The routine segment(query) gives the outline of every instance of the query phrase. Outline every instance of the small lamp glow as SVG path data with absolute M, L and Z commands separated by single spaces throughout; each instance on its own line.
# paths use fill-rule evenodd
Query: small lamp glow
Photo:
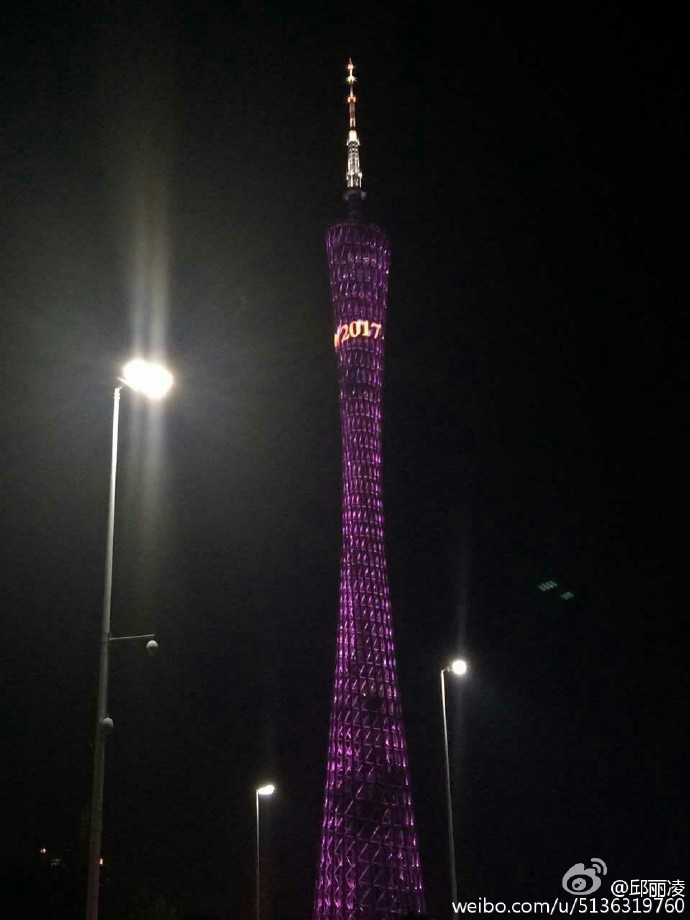
M 466 674 L 468 670 L 468 662 L 464 659 L 457 659 L 452 661 L 448 669 L 455 675 L 462 676 Z
M 173 377 L 169 370 L 160 364 L 139 359 L 135 359 L 125 364 L 122 380 L 127 386 L 151 399 L 156 400 L 163 398 L 169 391 L 173 383 Z
M 267 784 L 257 788 L 256 792 L 259 796 L 263 796 L 265 797 L 273 795 L 275 791 L 275 786 L 272 784 Z

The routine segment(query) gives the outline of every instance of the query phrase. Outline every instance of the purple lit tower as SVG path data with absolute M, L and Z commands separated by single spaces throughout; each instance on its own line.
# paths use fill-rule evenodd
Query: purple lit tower
M 385 549 L 381 469 L 381 406 L 390 246 L 383 230 L 362 220 L 362 182 L 356 126 L 353 63 L 347 65 L 349 121 L 346 185 L 347 218 L 327 230 L 326 241 L 335 324 L 334 341 L 338 366 L 343 462 L 342 545 L 336 668 L 330 728 L 323 824 L 314 912 L 314 920 L 392 920 L 407 913 L 424 910 L 424 896 L 397 677 Z

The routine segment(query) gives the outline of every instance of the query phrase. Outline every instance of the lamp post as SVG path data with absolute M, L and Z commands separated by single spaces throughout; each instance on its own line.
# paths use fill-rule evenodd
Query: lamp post
M 274 784 L 267 784 L 256 788 L 255 792 L 256 808 L 256 920 L 261 920 L 261 898 L 260 875 L 260 798 L 264 798 L 272 796 L 276 790 Z
M 451 900 L 456 903 L 458 898 L 455 852 L 453 813 L 448 733 L 446 702 L 445 677 L 446 673 L 451 673 L 457 676 L 465 676 L 468 670 L 468 662 L 464 659 L 456 659 L 440 671 L 442 715 L 443 719 L 446 789 L 449 859 L 451 890 Z
M 123 385 L 142 393 L 150 399 L 159 399 L 166 395 L 172 384 L 172 374 L 161 365 L 137 359 L 126 365 L 113 394 L 113 408 L 110 482 L 106 546 L 105 572 L 97 696 L 97 710 L 94 741 L 94 755 L 89 842 L 86 920 L 98 920 L 103 812 L 103 799 L 106 737 L 113 728 L 113 722 L 107 713 L 109 657 L 110 642 L 145 639 L 149 639 L 146 647 L 149 654 L 155 654 L 158 647 L 153 635 L 110 637 L 110 624 L 113 569 L 113 554 L 120 395 Z

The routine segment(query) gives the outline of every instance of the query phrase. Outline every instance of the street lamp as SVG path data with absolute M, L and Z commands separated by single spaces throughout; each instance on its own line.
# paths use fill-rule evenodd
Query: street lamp
M 276 790 L 274 784 L 267 784 L 256 788 L 255 792 L 256 808 L 256 920 L 261 920 L 261 899 L 260 876 L 260 798 L 264 798 L 272 796 Z
M 458 676 L 463 676 L 467 673 L 468 669 L 468 665 L 466 659 L 457 659 L 452 661 L 447 670 Z
M 456 903 L 458 898 L 454 835 L 450 765 L 447 718 L 446 704 L 445 677 L 446 673 L 451 673 L 456 676 L 466 676 L 468 669 L 468 662 L 464 659 L 455 659 L 440 671 L 442 712 L 443 720 L 445 763 L 447 813 L 451 891 L 451 900 Z
M 105 571 L 97 699 L 89 843 L 86 920 L 98 920 L 103 812 L 103 798 L 106 737 L 113 728 L 113 721 L 107 714 L 109 652 L 110 642 L 148 639 L 146 647 L 148 654 L 154 655 L 158 647 L 153 634 L 137 636 L 111 637 L 110 630 L 113 566 L 113 554 L 120 395 L 123 385 L 153 399 L 161 399 L 171 387 L 173 379 L 169 371 L 159 364 L 136 359 L 126 365 L 113 394 L 112 444 Z

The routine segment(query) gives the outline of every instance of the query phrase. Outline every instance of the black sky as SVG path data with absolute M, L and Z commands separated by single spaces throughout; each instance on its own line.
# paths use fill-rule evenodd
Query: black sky
M 451 701 L 461 878 L 468 897 L 557 897 L 567 867 L 598 855 L 616 878 L 682 878 L 680 832 L 683 646 L 675 513 L 681 494 L 675 478 L 683 427 L 680 177 L 685 157 L 680 25 L 665 5 L 462 5 L 449 14 L 433 3 L 341 8 L 319 4 L 23 5 L 5 13 L 1 193 L 3 212 L 0 418 L 2 422 L 2 691 L 5 866 L 13 879 L 42 846 L 78 852 L 82 810 L 88 799 L 106 512 L 112 387 L 121 363 L 135 347 L 158 346 L 178 374 L 174 395 L 155 418 L 135 399 L 123 398 L 114 600 L 115 631 L 157 631 L 162 651 L 153 663 L 133 647 L 113 655 L 104 843 L 113 900 L 146 884 L 192 916 L 249 918 L 253 901 L 253 788 L 267 777 L 280 787 L 264 826 L 273 918 L 308 918 L 319 837 L 338 597 L 340 443 L 324 232 L 343 212 L 345 60 L 358 64 L 359 122 L 369 218 L 388 229 L 392 242 L 384 427 L 387 535 L 401 684 L 429 906 L 445 918 L 448 908 L 438 670 L 464 638 L 473 674 Z M 536 589 L 548 577 L 576 594 L 570 603 Z

